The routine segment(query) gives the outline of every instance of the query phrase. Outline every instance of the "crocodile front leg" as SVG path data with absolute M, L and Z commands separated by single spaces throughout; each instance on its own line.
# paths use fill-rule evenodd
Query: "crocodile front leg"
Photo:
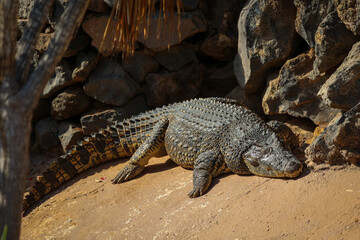
M 112 180 L 114 184 L 120 183 L 131 179 L 141 173 L 144 168 L 148 163 L 149 159 L 157 155 L 158 152 L 163 149 L 164 144 L 164 140 L 165 132 L 168 126 L 168 119 L 163 119 L 156 124 L 149 138 L 145 140 L 145 141 L 135 152 L 123 169 L 118 173 L 116 177 Z
M 193 190 L 187 195 L 190 197 L 194 198 L 204 194 L 209 187 L 211 183 L 212 177 L 211 173 L 212 173 L 214 169 L 215 163 L 217 160 L 218 154 L 216 154 L 214 150 L 209 150 L 205 152 L 200 154 L 195 161 L 194 165 L 193 180 Z

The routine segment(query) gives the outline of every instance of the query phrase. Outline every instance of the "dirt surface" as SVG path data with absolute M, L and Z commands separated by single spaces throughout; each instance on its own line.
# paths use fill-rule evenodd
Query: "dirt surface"
M 224 175 L 214 180 L 210 190 L 204 196 L 194 199 L 188 198 L 187 194 L 192 188 L 192 171 L 179 167 L 166 158 L 151 159 L 151 164 L 142 175 L 128 182 L 117 185 L 111 184 L 111 180 L 124 165 L 124 160 L 114 161 L 87 171 L 50 194 L 23 217 L 21 239 L 224 239 L 360 239 L 360 168 L 348 167 L 344 169 L 329 169 L 313 172 L 306 171 L 296 180 L 273 179 L 251 176 L 240 176 L 233 174 Z

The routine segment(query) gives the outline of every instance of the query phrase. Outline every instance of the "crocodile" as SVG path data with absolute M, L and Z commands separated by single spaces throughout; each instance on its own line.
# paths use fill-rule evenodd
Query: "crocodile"
M 302 172 L 302 164 L 284 144 L 277 132 L 251 111 L 239 105 L 237 101 L 224 98 L 199 98 L 154 109 L 118 122 L 86 137 L 65 154 L 59 157 L 37 180 L 34 185 L 25 196 L 23 206 L 25 210 L 48 193 L 70 179 L 89 168 L 107 161 L 124 157 L 131 157 L 127 163 L 111 182 L 115 184 L 130 180 L 143 171 L 150 158 L 162 155 L 166 152 L 175 163 L 186 169 L 193 169 L 193 188 L 188 195 L 193 198 L 204 194 L 211 184 L 212 178 L 224 173 L 232 172 L 241 175 L 253 174 L 266 177 L 295 178 Z

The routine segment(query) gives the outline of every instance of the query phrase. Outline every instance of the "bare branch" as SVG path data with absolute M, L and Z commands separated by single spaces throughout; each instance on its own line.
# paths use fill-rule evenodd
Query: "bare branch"
M 18 4 L 18 0 L 0 0 L 0 86 L 0 99 L 6 98 L 10 95 L 12 95 L 17 92 L 19 86 L 11 79 L 15 72 L 15 48 L 17 33 L 17 26 Z
M 49 12 L 50 8 L 54 1 L 52 0 L 37 0 L 34 5 L 33 9 L 31 11 L 29 16 L 29 20 L 27 24 L 27 27 L 20 40 L 19 46 L 18 50 L 16 54 L 16 80 L 21 87 L 26 81 L 29 73 L 31 60 L 32 56 L 33 56 L 37 39 L 46 20 Z
M 69 4 L 62 15 L 60 20 L 55 29 L 55 33 L 47 49 L 41 59 L 39 65 L 31 75 L 29 79 L 25 84 L 18 96 L 20 99 L 27 99 L 24 101 L 30 112 L 36 106 L 37 102 L 40 97 L 44 87 L 53 73 L 55 68 L 60 61 L 70 42 L 73 34 L 76 28 L 80 23 L 84 11 L 86 11 L 87 7 L 91 0 L 84 0 L 82 1 L 69 1 Z

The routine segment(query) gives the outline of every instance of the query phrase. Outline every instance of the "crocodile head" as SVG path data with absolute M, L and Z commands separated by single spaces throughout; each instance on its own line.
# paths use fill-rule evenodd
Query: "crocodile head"
M 293 154 L 283 147 L 280 143 L 275 145 L 274 144 L 270 145 L 260 144 L 255 143 L 248 148 L 244 153 L 243 151 L 242 157 L 246 165 L 250 172 L 256 175 L 268 177 L 280 177 L 295 178 L 301 173 L 302 169 L 302 164 Z

